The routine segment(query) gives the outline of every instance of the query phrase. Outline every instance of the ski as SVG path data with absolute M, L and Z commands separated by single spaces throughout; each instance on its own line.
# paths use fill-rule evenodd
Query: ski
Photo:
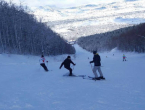
M 74 75 L 77 77 L 86 77 L 86 75 Z
M 105 80 L 105 78 L 104 77 L 100 78 L 102 77 L 97 77 L 101 80 Z M 96 77 L 87 76 L 90 78 L 94 78 Z
M 88 77 L 83 77 L 83 79 L 94 80 L 95 81 L 97 80 L 93 77 L 87 76 Z
M 74 75 L 74 74 L 71 76 L 67 75 L 63 75 L 63 76 L 74 77 L 85 77 L 87 75 Z
M 88 78 L 96 78 L 94 77 L 88 76 Z
M 89 77 L 83 77 L 83 79 L 96 80 L 94 81 L 99 80 L 105 80 L 105 78 L 103 79 L 99 78 L 101 79 L 97 78 L 99 79 L 95 79 L 95 77 L 87 76 Z

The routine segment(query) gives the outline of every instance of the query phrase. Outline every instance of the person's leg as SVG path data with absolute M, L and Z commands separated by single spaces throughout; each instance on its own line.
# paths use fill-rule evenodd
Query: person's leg
M 100 77 L 103 77 L 103 72 L 102 74 L 101 67 L 100 66 L 96 67 L 98 68 L 98 71 L 100 75 Z
M 95 76 L 96 77 L 92 79 L 99 80 L 100 80 L 100 79 L 97 74 L 97 68 L 98 70 L 97 66 L 95 66 L 94 65 L 93 72 Z
M 103 76 L 103 74 L 101 70 L 101 68 L 102 67 L 98 66 L 98 71 L 100 75 L 99 79 L 100 78 L 101 79 L 105 79 Z
M 97 66 L 94 66 L 93 71 L 93 72 L 95 76 L 96 79 L 98 76 L 96 70 L 97 72 Z
M 48 71 L 48 69 L 44 63 L 44 67 L 45 71 Z
M 39 64 L 44 68 L 44 64 L 43 63 Z
M 45 64 L 43 63 L 41 64 L 40 64 L 44 69 L 45 71 L 49 71 L 48 70 Z
M 69 67 L 64 67 L 69 70 L 70 73 L 69 76 L 72 76 L 72 69 Z

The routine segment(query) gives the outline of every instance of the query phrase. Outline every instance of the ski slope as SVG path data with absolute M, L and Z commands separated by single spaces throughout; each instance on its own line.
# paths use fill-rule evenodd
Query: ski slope
M 49 61 L 48 65 L 48 69 L 53 71 L 46 72 L 40 67 L 39 62 L 40 56 L 31 56 L 0 54 L 0 110 L 145 110 L 145 74 L 144 69 L 145 65 L 145 54 L 132 53 L 123 53 L 115 49 L 110 52 L 100 53 L 102 66 L 102 71 L 106 80 L 96 81 L 91 80 L 83 79 L 79 77 L 63 77 L 63 75 L 69 72 L 63 68 L 60 71 L 59 67 L 61 63 L 68 55 L 54 56 L 56 57 L 50 56 L 45 58 Z M 93 54 L 86 51 L 82 49 L 77 45 L 75 45 L 76 51 L 76 56 L 72 55 L 72 61 L 77 64 L 74 68 L 73 73 L 77 75 L 83 74 L 86 75 L 93 76 L 92 70 L 89 62 L 92 60 Z M 122 58 L 123 54 L 127 55 L 127 61 L 123 63 Z

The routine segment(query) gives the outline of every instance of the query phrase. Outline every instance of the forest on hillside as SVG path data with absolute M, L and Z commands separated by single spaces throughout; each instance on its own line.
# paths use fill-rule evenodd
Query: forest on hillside
M 17 6 L 11 2 L 9 3 L 6 2 L 2 0 L 0 0 L 0 53 L 7 53 L 24 54 L 28 54 L 39 55 L 43 53 L 43 54 L 48 55 L 69 54 L 73 54 L 75 53 L 75 49 L 69 44 L 67 44 L 65 40 L 60 37 L 60 35 L 59 35 L 54 32 L 45 24 L 40 21 L 38 21 L 34 15 L 27 12 L 27 7 L 25 7 L 20 4 L 20 6 Z
M 119 50 L 124 51 L 133 52 L 137 52 L 141 53 L 145 52 L 145 30 L 144 32 L 145 27 L 145 23 L 144 23 L 137 25 L 124 28 L 123 28 L 109 32 L 98 34 L 93 35 L 89 36 L 82 37 L 77 40 L 77 43 L 83 48 L 89 51 L 97 50 L 98 51 L 108 51 L 112 50 L 112 49 L 117 47 Z

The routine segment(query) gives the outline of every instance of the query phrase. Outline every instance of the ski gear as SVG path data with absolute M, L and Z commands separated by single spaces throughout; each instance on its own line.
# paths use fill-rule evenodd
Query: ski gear
M 69 75 L 68 74 L 66 75 L 66 74 L 62 76 L 68 76 L 79 77 L 85 77 L 87 75 L 73 75 L 75 74 Z
M 91 78 L 94 80 L 100 80 L 100 78 Z
M 100 78 L 98 77 L 91 77 L 89 76 L 88 77 L 93 79 L 91 80 L 100 80 Z
M 87 76 L 89 77 L 83 77 L 83 79 L 94 80 L 94 81 L 99 80 L 101 79 L 93 77 Z
M 101 79 L 105 79 L 104 80 L 106 79 L 102 76 L 98 77 Z

